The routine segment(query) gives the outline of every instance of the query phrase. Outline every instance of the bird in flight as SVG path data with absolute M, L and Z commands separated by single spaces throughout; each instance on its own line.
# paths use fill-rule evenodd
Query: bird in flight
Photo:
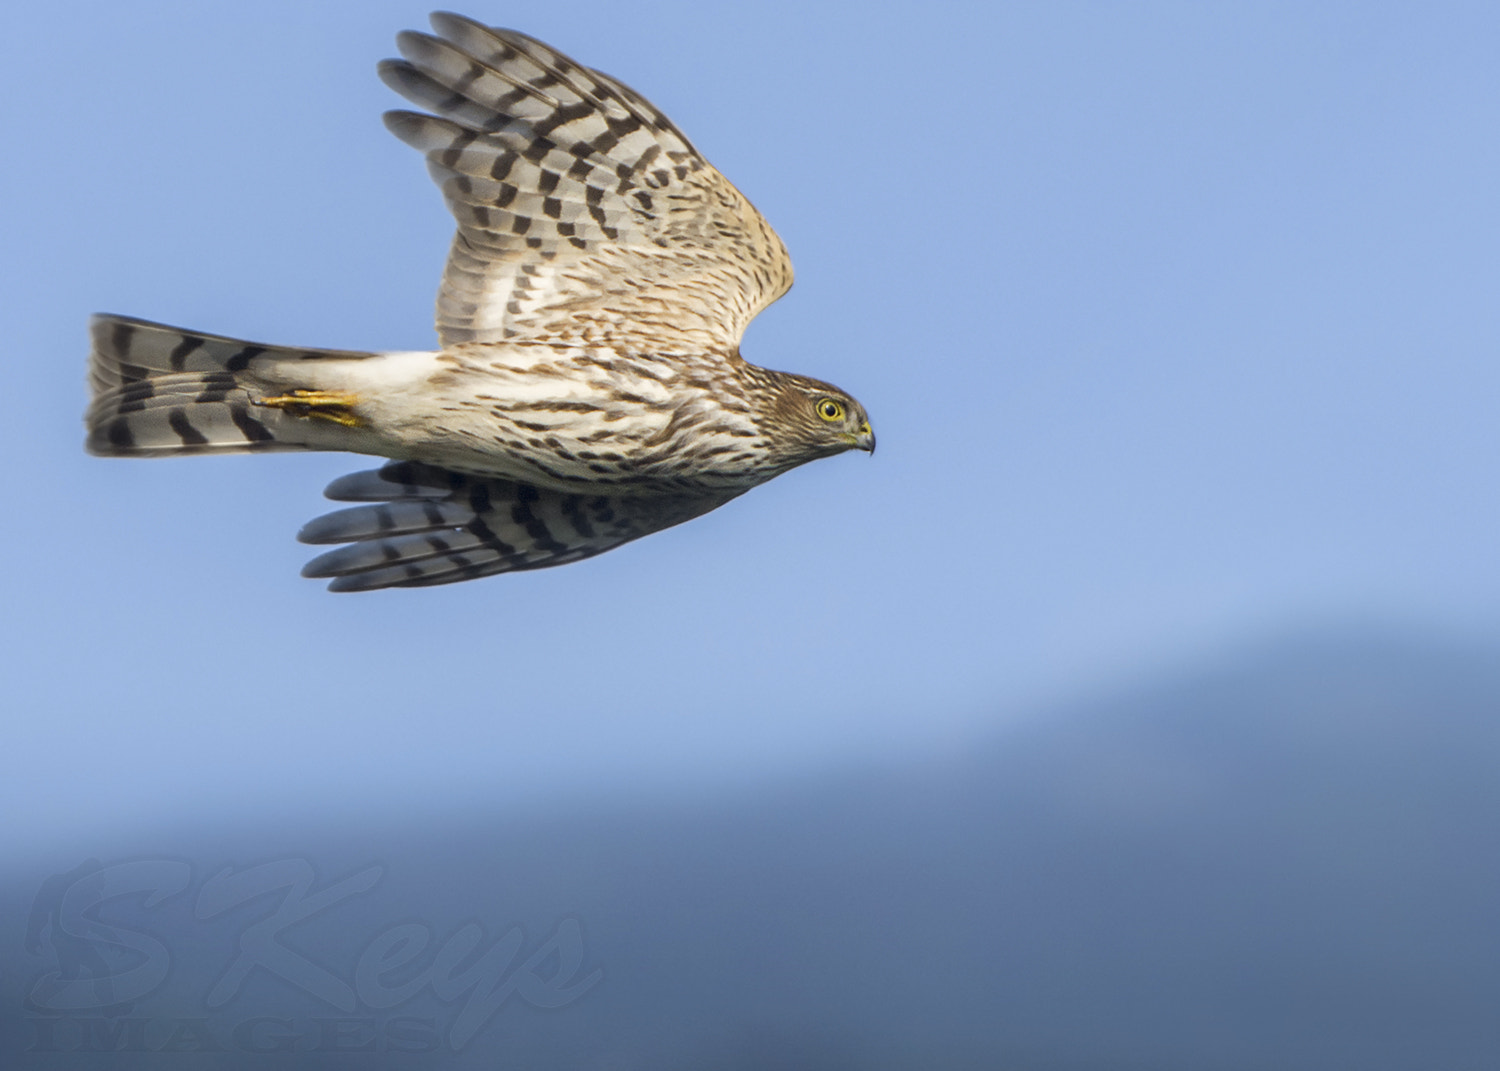
M 365 353 L 256 344 L 116 315 L 93 317 L 87 449 L 96 455 L 140 457 L 288 450 L 340 450 L 391 458 L 383 467 L 334 480 L 325 495 L 355 505 L 312 520 L 297 537 L 311 544 L 339 544 L 302 570 L 338 591 L 428 586 L 575 562 L 703 514 L 805 462 L 876 444 L 865 409 L 845 391 L 810 377 L 764 369 L 742 359 L 738 345 L 749 320 L 790 288 L 793 270 L 782 242 L 754 207 L 644 97 L 523 34 L 438 12 L 432 35 L 410 31 L 397 36 L 402 59 L 380 63 L 382 80 L 428 113 L 393 111 L 384 116 L 389 130 L 422 153 L 458 224 L 437 298 L 438 351 Z

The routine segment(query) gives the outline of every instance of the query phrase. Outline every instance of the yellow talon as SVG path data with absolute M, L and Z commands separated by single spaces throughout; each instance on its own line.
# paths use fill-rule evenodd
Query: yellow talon
M 254 404 L 266 407 L 282 409 L 293 416 L 324 419 L 348 427 L 360 426 L 363 422 L 351 409 L 360 399 L 353 393 L 338 391 L 294 390 L 287 394 L 259 399 Z

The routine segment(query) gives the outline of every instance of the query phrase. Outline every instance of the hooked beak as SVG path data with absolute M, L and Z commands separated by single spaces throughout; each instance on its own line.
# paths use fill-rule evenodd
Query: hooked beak
M 876 448 L 876 439 L 869 422 L 863 422 L 854 438 L 854 444 L 856 448 L 864 450 L 873 455 Z

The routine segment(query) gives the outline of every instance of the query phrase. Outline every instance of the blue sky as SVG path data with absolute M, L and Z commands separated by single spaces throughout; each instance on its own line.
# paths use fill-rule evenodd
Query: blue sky
M 310 552 L 292 539 L 330 479 L 366 464 L 341 454 L 129 462 L 91 459 L 81 451 L 86 316 L 103 309 L 261 341 L 357 349 L 430 349 L 433 294 L 452 229 L 419 157 L 382 130 L 379 113 L 402 104 L 373 74 L 400 29 L 425 27 L 425 8 L 397 2 L 89 3 L 12 11 L 5 81 L 4 264 L 12 505 L 0 538 L 12 567 L 3 622 L 9 763 L 0 791 L 7 846 L 192 818 L 418 811 L 518 794 L 540 799 L 752 781 L 876 752 L 953 746 L 1059 699 L 1283 627 L 1372 616 L 1491 630 L 1498 596 L 1500 342 L 1500 88 L 1493 62 L 1500 12 L 1486 4 L 797 4 L 576 3 L 464 8 L 477 19 L 522 29 L 629 83 L 661 107 L 766 215 L 792 250 L 798 285 L 748 331 L 749 359 L 840 383 L 869 408 L 882 449 L 807 466 L 698 521 L 578 566 L 431 590 L 334 597 L 296 573 Z

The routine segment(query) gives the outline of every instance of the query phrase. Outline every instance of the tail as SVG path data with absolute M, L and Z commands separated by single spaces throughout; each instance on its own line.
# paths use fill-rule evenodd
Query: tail
M 330 395 L 304 402 L 287 394 L 287 365 L 295 362 L 361 360 L 369 353 L 264 346 L 224 337 L 195 333 L 156 323 L 107 314 L 93 317 L 89 380 L 93 399 L 86 415 L 88 452 L 102 456 L 148 457 L 200 453 L 222 453 L 317 449 L 349 449 L 348 429 L 358 421 Z

